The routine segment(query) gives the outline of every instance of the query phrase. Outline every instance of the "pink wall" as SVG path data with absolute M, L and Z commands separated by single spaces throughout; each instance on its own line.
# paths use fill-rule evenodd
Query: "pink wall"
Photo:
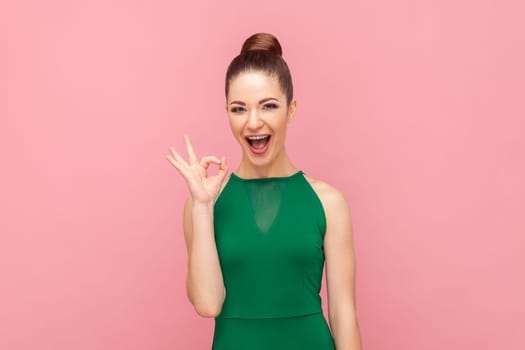
M 227 155 L 233 168 L 240 160 L 240 150 L 230 133 L 223 105 L 223 80 L 226 68 L 247 36 L 258 31 L 272 32 L 280 39 L 294 78 L 298 110 L 287 141 L 290 157 L 306 174 L 326 181 L 345 191 L 352 210 L 358 267 L 357 284 L 358 311 L 364 347 L 368 350 L 524 349 L 525 284 L 524 277 L 525 138 L 524 6 L 517 1 L 383 1 L 263 2 L 91 1 L 14 1 L 0 4 L 0 169 L 0 348 L 8 350 L 136 350 L 210 349 L 214 320 L 197 317 L 185 295 L 186 256 L 181 223 L 182 200 L 188 194 L 183 180 L 165 158 L 170 144 L 183 152 L 183 133 L 189 133 L 199 154 Z

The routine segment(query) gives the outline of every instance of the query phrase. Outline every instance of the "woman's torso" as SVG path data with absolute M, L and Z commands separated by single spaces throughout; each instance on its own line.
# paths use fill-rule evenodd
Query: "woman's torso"
M 326 230 L 326 219 L 323 207 L 322 192 L 322 182 L 307 177 L 300 170 L 292 175 L 285 177 L 243 179 L 232 173 L 223 186 L 214 206 L 214 221 L 215 237 L 226 290 L 226 296 L 221 312 L 216 318 L 257 318 L 286 317 L 310 314 L 322 311 L 320 293 L 324 261 L 323 241 Z

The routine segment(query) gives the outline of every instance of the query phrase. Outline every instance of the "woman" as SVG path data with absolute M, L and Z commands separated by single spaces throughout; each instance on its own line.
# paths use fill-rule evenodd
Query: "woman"
M 189 299 L 200 316 L 215 318 L 213 350 L 277 350 L 281 349 L 322 350 L 361 350 L 355 299 L 355 259 L 349 208 L 341 192 L 323 181 L 307 176 L 291 162 L 286 152 L 285 141 L 287 127 L 294 117 L 297 103 L 293 98 L 292 79 L 278 40 L 270 33 L 257 33 L 246 39 L 239 54 L 229 65 L 225 79 L 226 108 L 232 133 L 241 146 L 242 158 L 236 170 L 227 177 L 228 167 L 225 157 L 205 156 L 199 160 L 188 137 L 184 137 L 189 159 L 187 163 L 171 146 L 168 159 L 184 178 L 191 192 L 184 205 L 183 223 L 188 256 L 187 291 Z M 329 312 L 329 326 L 324 317 L 319 293 L 325 259 Z M 207 170 L 211 163 L 219 164 L 217 175 L 207 176 Z

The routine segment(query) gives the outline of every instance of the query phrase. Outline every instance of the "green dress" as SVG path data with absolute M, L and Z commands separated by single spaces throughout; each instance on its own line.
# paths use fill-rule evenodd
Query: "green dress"
M 323 240 L 326 229 L 326 219 L 320 199 L 303 175 L 303 171 L 299 170 L 291 176 L 248 179 L 242 178 L 232 173 L 214 205 L 214 227 L 216 244 L 224 280 L 226 295 L 221 312 L 215 319 L 212 350 L 335 350 L 335 343 L 323 313 L 320 293 L 324 262 Z

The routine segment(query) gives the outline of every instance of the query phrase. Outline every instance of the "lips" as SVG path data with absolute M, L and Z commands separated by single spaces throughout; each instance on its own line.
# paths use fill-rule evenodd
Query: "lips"
M 266 134 L 267 135 L 255 135 L 247 136 L 246 138 L 252 147 L 259 149 L 263 148 L 269 140 L 270 139 L 270 135 Z
M 256 154 L 261 154 L 265 153 L 268 148 L 270 142 L 271 136 L 272 135 L 266 134 L 262 134 L 258 135 L 250 135 L 245 137 L 251 151 Z

